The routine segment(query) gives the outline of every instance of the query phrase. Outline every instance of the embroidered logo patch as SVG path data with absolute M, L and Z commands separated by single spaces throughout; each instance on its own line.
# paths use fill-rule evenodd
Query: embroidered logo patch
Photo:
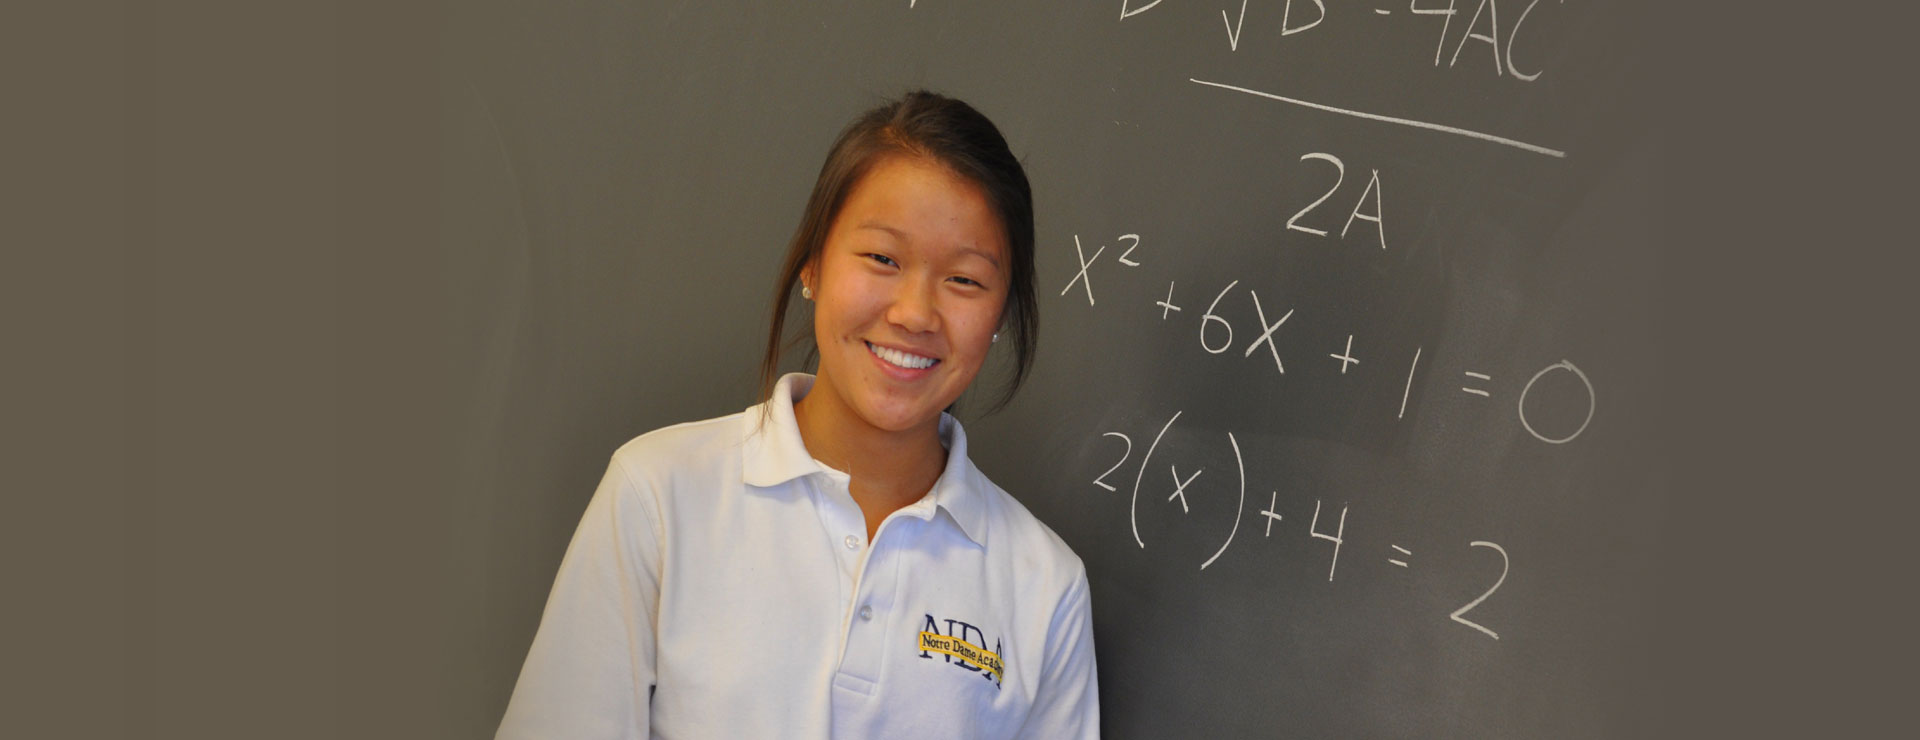
M 979 627 L 957 620 L 936 620 L 934 616 L 927 614 L 925 618 L 925 629 L 918 633 L 917 646 L 921 658 L 932 660 L 934 652 L 940 654 L 945 662 L 958 668 L 980 673 L 982 677 L 993 682 L 997 690 L 1001 684 L 1004 666 L 1000 653 L 1003 644 L 996 638 L 993 651 L 985 649 L 986 636 Z M 967 638 L 977 634 L 981 644 L 975 644 Z M 938 627 L 942 621 L 948 626 L 944 635 Z

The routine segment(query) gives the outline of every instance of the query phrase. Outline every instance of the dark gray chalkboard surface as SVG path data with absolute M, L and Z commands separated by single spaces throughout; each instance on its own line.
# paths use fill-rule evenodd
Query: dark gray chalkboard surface
M 962 401 L 977 463 L 1065 538 L 1086 561 L 1093 589 L 1105 735 L 1113 737 L 1603 737 L 1644 733 L 1656 706 L 1646 637 L 1661 617 L 1649 583 L 1666 544 L 1667 472 L 1656 422 L 1663 403 L 1655 292 L 1662 282 L 1660 144 L 1645 98 L 1650 24 L 1638 4 L 1563 0 L 1270 0 L 1049 2 L 894 0 L 771 2 L 458 3 L 447 26 L 443 72 L 443 244 L 460 330 L 447 340 L 461 365 L 463 480 L 485 522 L 490 644 L 481 671 L 503 706 L 566 541 L 614 446 L 648 429 L 750 406 L 771 278 L 828 143 L 854 113 L 918 86 L 965 98 L 996 121 L 1027 166 L 1036 194 L 1042 332 L 1037 370 L 1014 403 L 994 416 Z

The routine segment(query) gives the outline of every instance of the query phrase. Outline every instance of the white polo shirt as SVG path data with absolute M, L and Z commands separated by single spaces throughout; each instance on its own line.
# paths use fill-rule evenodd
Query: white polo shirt
M 1082 563 L 1061 539 L 971 464 L 962 426 L 943 413 L 939 431 L 949 453 L 944 471 L 927 496 L 887 517 L 868 544 L 864 516 L 847 491 L 848 476 L 814 461 L 802 443 L 791 405 L 811 388 L 813 377 L 796 373 L 780 379 L 762 426 L 760 407 L 717 419 L 668 427 L 638 437 L 616 451 L 566 553 L 497 738 L 1097 738 L 1098 708 L 1088 585 Z

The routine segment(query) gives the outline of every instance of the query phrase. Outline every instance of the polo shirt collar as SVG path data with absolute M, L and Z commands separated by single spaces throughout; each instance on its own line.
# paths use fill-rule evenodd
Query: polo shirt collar
M 794 396 L 804 397 L 814 383 L 814 377 L 808 374 L 794 373 L 783 376 L 776 384 L 769 400 L 748 409 L 743 418 L 746 434 L 743 446 L 743 482 L 754 487 L 774 487 L 798 477 L 826 471 L 807 451 L 799 431 L 793 409 Z
M 945 510 L 969 538 L 982 547 L 988 545 L 983 506 L 985 492 L 991 484 L 971 462 L 967 452 L 967 441 L 963 427 L 950 415 L 942 412 L 939 423 L 940 436 L 948 450 L 946 467 L 929 494 L 935 505 Z
M 743 445 L 743 483 L 767 489 L 810 474 L 831 472 L 809 454 L 800 435 L 792 403 L 810 391 L 815 377 L 805 373 L 791 373 L 779 379 L 768 402 L 748 409 L 742 419 L 746 427 Z M 967 537 L 982 547 L 987 546 L 983 492 L 991 485 L 969 459 L 964 429 L 950 414 L 942 413 L 939 422 L 940 439 L 948 451 L 946 466 L 927 497 L 933 507 L 925 511 L 927 517 L 934 515 L 933 509 L 945 510 Z M 921 504 L 909 504 L 911 510 Z

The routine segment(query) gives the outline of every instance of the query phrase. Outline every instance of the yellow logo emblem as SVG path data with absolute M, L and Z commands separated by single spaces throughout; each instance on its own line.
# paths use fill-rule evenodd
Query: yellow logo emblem
M 999 655 L 959 638 L 943 635 L 936 632 L 920 631 L 918 642 L 920 652 L 935 652 L 955 658 L 990 673 L 997 685 L 1002 678 L 1003 664 Z

